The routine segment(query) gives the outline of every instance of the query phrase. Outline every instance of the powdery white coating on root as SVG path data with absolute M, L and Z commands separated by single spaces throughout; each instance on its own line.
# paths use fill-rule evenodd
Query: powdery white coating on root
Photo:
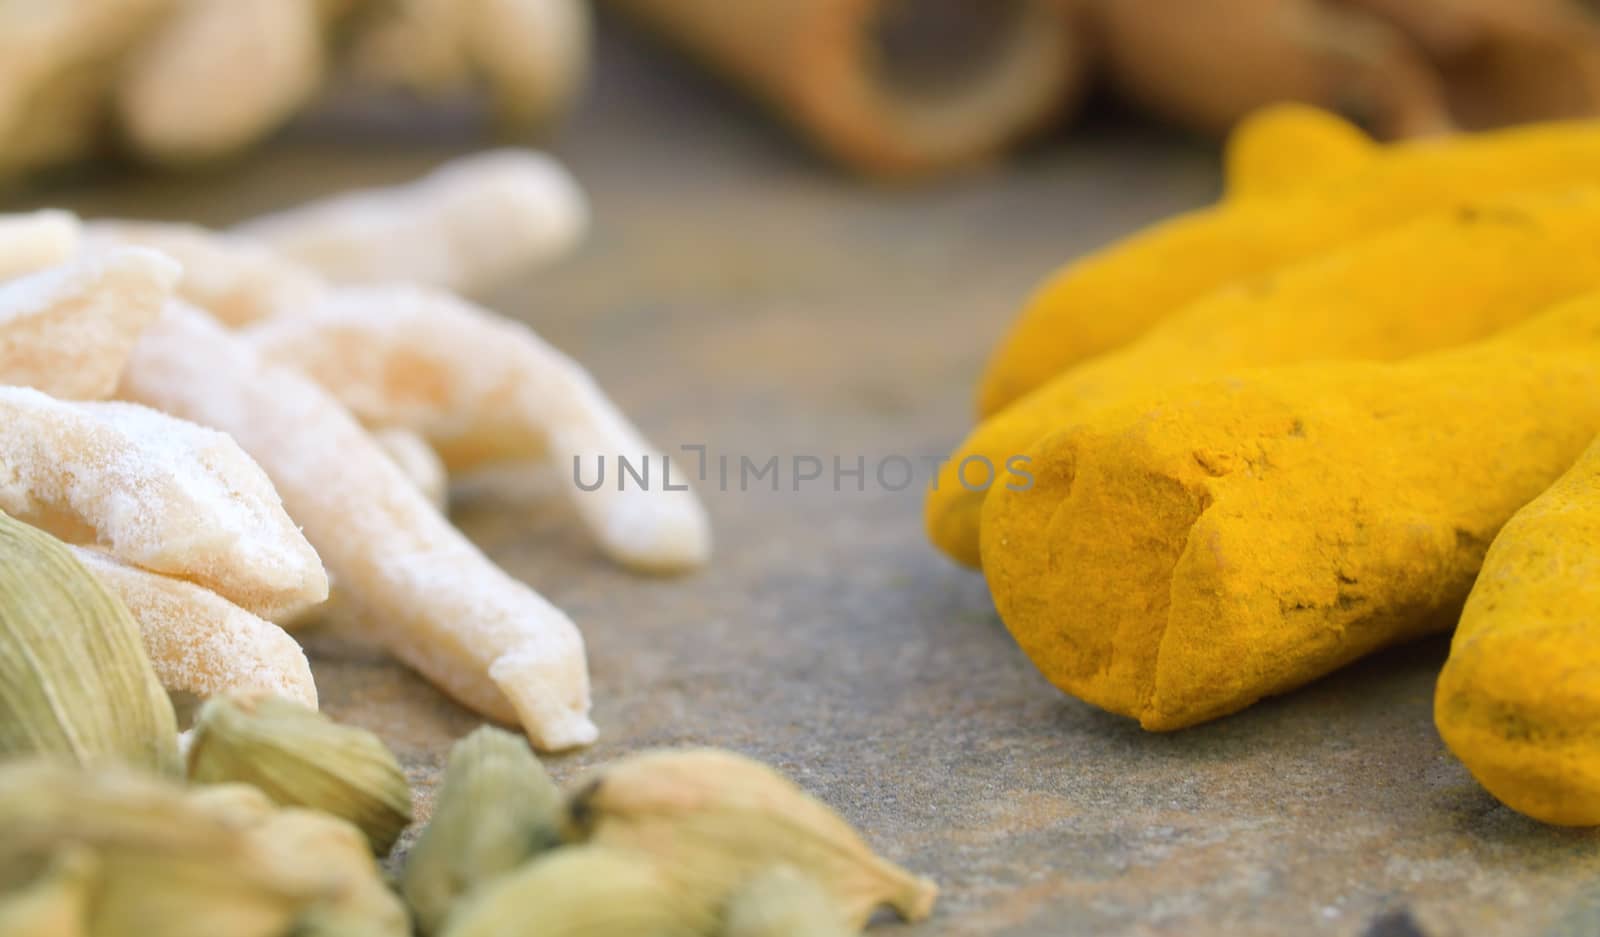
M 28 274 L 66 261 L 77 247 L 80 226 L 75 216 L 65 211 L 45 210 L 26 214 L 0 214 L 0 281 Z
M 99 399 L 112 395 L 128 355 L 140 332 L 156 319 L 178 280 L 180 269 L 171 259 L 144 249 L 121 249 L 0 284 L 0 384 L 32 387 L 62 399 Z
M 597 735 L 588 717 L 589 691 L 583 639 L 570 620 L 536 593 L 496 568 L 435 509 L 337 400 L 301 374 L 267 363 L 248 345 L 197 309 L 175 303 L 139 344 L 123 382 L 122 395 L 229 432 L 260 461 L 336 577 L 341 597 L 360 609 L 362 622 L 394 653 L 455 698 L 491 718 L 522 723 L 534 744 L 548 751 L 587 744 Z
M 253 220 L 234 230 L 340 283 L 414 282 L 468 293 L 484 289 L 568 252 L 587 228 L 587 207 L 580 189 L 567 171 L 549 157 L 531 151 L 505 149 L 461 158 L 410 184 L 391 188 L 354 191 Z
M 204 698 L 229 690 L 262 690 L 317 708 L 318 695 L 309 664 L 302 648 L 283 629 L 244 610 L 201 586 L 122 564 L 97 550 L 73 547 L 78 559 L 127 606 L 141 630 L 144 643 L 162 685 L 169 690 L 189 692 Z
M 197 582 L 262 617 L 285 614 L 327 598 L 327 579 L 317 555 L 290 520 L 265 474 L 228 436 L 133 404 L 117 402 L 65 403 L 28 388 L 0 387 L 0 509 L 75 544 L 94 543 L 128 564 Z
M 703 565 L 710 553 L 711 535 L 705 512 L 693 492 L 665 488 L 665 456 L 641 437 L 578 364 L 548 345 L 522 323 L 503 319 L 447 294 L 414 286 L 338 288 L 302 315 L 275 318 L 250 327 L 243 334 L 270 359 L 306 372 L 370 425 L 409 428 L 430 440 L 451 469 L 469 469 L 497 459 L 526 459 L 542 455 L 569 471 L 575 457 L 592 467 L 601 456 L 614 465 L 620 455 L 636 468 L 649 464 L 652 475 L 648 487 L 631 483 L 622 491 L 616 480 L 588 492 L 570 480 L 562 487 L 602 547 L 620 564 L 645 570 L 676 571 Z M 674 489 L 686 482 L 687 472 L 672 482 Z
M 443 509 L 448 501 L 449 481 L 445 465 L 430 445 L 421 435 L 406 429 L 391 428 L 373 431 L 373 438 L 390 458 L 435 507 Z
M 292 314 L 310 305 L 328 288 L 325 282 L 310 271 L 250 241 L 188 224 L 116 220 L 89 222 L 85 227 L 85 242 L 90 248 L 104 250 L 126 245 L 155 249 L 179 261 L 184 269 L 177 288 L 183 298 L 205 309 L 230 326 L 239 326 L 278 314 Z

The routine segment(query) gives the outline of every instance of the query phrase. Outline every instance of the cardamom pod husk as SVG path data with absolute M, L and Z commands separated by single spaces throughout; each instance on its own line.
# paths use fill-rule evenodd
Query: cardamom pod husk
M 567 838 L 647 855 L 686 892 L 722 906 L 745 881 L 775 865 L 788 865 L 814 880 L 833 901 L 852 929 L 861 930 L 879 905 L 887 904 L 909 922 L 929 916 L 938 887 L 877 856 L 848 823 L 819 801 L 767 766 L 731 752 L 704 749 L 650 752 L 630 757 L 601 768 L 568 799 L 566 826 Z
M 183 788 L 153 776 L 113 767 L 85 770 L 46 759 L 0 763 L 0 893 L 34 882 L 65 848 L 87 850 L 98 864 L 88 937 L 281 937 L 301 914 L 326 898 L 332 886 L 315 854 L 297 856 L 295 865 L 275 858 L 237 819 L 215 814 L 207 807 L 190 801 Z
M 729 900 L 725 910 L 721 937 L 849 937 L 860 932 L 851 926 L 831 897 L 812 879 L 790 866 L 776 866 L 755 876 L 737 889 Z
M 47 867 L 37 880 L 18 890 L 0 896 L 0 934 L 9 937 L 88 937 L 90 891 L 98 877 L 98 863 L 93 854 L 82 847 L 67 846 L 51 859 Z
M 472 892 L 447 918 L 442 937 L 504 937 L 515 934 L 536 934 L 540 937 L 709 937 L 716 933 L 717 909 L 680 890 L 674 881 L 646 856 L 600 846 L 569 846 L 552 851 Z
M 44 754 L 88 765 L 119 762 L 172 776 L 180 773 L 176 722 L 171 701 L 155 675 L 137 625 L 125 607 L 54 537 L 0 513 L 0 757 Z
M 437 934 L 452 906 L 474 888 L 520 866 L 535 855 L 560 843 L 561 793 L 523 736 L 485 725 L 457 742 L 450 753 L 431 820 L 408 854 L 401 887 L 423 935 Z
M 266 846 L 284 863 L 304 862 L 306 856 L 314 856 L 331 885 L 323 899 L 299 917 L 293 937 L 408 937 L 411 933 L 411 919 L 399 896 L 387 887 L 365 835 L 351 823 L 318 811 L 293 807 L 275 810 L 253 831 L 255 839 Z
M 365 730 L 336 723 L 323 714 L 291 701 L 265 694 L 234 693 L 211 698 L 199 710 L 187 755 L 189 780 L 202 784 L 234 782 L 253 785 L 279 805 L 311 808 L 351 822 L 365 833 L 375 854 L 386 855 L 412 818 L 411 789 L 394 755 L 377 736 Z

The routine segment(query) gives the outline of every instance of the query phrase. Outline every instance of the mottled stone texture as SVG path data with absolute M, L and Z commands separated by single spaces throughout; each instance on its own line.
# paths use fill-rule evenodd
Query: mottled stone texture
M 871 188 L 831 173 L 739 101 L 623 38 L 607 37 L 592 99 L 555 146 L 594 195 L 597 227 L 579 256 L 485 299 L 580 358 L 660 445 L 702 444 L 733 459 L 734 491 L 706 491 L 719 539 L 715 566 L 693 579 L 638 580 L 607 565 L 558 505 L 480 499 L 458 505 L 455 518 L 494 558 L 570 611 L 589 636 L 601 744 L 551 763 L 559 777 L 647 745 L 717 744 L 770 760 L 859 823 L 886 854 L 938 879 L 946 890 L 936 918 L 919 935 L 1286 935 L 1290 934 L 1589 935 L 1600 933 L 1600 837 L 1543 828 L 1496 805 L 1443 749 L 1431 722 L 1431 692 L 1445 649 L 1439 641 L 1384 655 L 1288 697 L 1203 728 L 1160 737 L 1061 696 L 1033 671 L 996 619 L 980 578 L 944 563 L 922 539 L 917 491 L 882 491 L 870 474 L 883 456 L 941 456 L 965 431 L 981 358 L 1032 284 L 1058 262 L 1139 225 L 1210 198 L 1219 184 L 1213 153 L 1127 128 L 1103 128 L 1025 156 L 1013 166 L 921 192 Z M 404 179 L 470 144 L 446 121 L 429 137 L 383 137 L 358 149 L 306 131 L 256 156 L 196 178 L 81 179 L 13 201 L 222 223 L 337 187 Z M 325 634 L 311 640 L 326 709 L 379 732 L 399 750 L 427 806 L 448 745 L 477 721 L 380 655 Z M 797 491 L 737 490 L 737 458 L 820 456 L 826 477 Z M 831 490 L 832 458 L 868 460 L 867 492 Z

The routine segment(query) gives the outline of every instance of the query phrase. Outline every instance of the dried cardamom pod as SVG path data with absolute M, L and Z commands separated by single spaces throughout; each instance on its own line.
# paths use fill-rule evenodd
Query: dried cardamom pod
M 37 881 L 44 868 L 67 848 L 86 849 L 98 863 L 98 875 L 93 889 L 90 937 L 281 937 L 302 914 L 330 895 L 330 883 L 316 854 L 297 855 L 295 864 L 278 861 L 252 837 L 250 829 L 190 801 L 183 788 L 150 775 L 112 767 L 85 770 L 46 760 L 0 762 L 0 893 Z
M 790 866 L 778 866 L 758 874 L 738 888 L 730 899 L 725 910 L 721 937 L 849 937 L 859 932 L 852 928 L 830 896 L 812 879 Z
M 375 854 L 386 855 L 412 818 L 411 789 L 394 755 L 372 732 L 336 723 L 317 711 L 278 697 L 259 694 L 224 694 L 207 701 L 198 712 L 187 758 L 189 779 L 200 784 L 239 782 L 257 787 L 279 805 L 313 808 L 353 823 L 365 833 Z
M 716 931 L 716 908 L 685 893 L 646 856 L 599 846 L 574 846 L 555 850 L 476 890 L 449 915 L 442 937 L 503 937 L 510 934 L 536 934 L 540 937 L 708 937 Z
M 121 762 L 165 774 L 179 773 L 176 721 L 170 699 L 160 685 L 144 649 L 138 628 L 126 609 L 54 537 L 0 513 L 0 757 L 38 753 L 69 758 L 82 765 Z
M 436 934 L 453 905 L 471 889 L 524 864 L 531 857 L 558 844 L 562 805 L 560 792 L 523 737 L 486 725 L 456 743 L 450 754 L 430 822 L 412 848 L 404 870 L 402 891 L 415 913 L 421 934 Z
M 904 919 L 914 921 L 927 917 L 937 894 L 937 886 L 875 855 L 851 826 L 830 809 L 767 766 L 727 751 L 705 750 L 651 752 L 631 757 L 603 768 L 568 800 L 567 837 L 649 855 L 688 892 L 722 904 L 743 882 L 774 865 L 787 864 L 814 880 L 833 900 L 851 927 L 860 931 L 880 904 L 888 904 Z
M 351 823 L 310 809 L 286 808 L 274 812 L 253 830 L 253 838 L 285 863 L 305 862 L 305 856 L 314 856 L 325 876 L 333 885 L 325 899 L 303 914 L 296 923 L 294 937 L 410 937 L 412 921 L 399 897 L 385 884 L 366 837 Z
M 9 937 L 89 937 L 88 915 L 90 891 L 98 876 L 98 862 L 90 851 L 78 846 L 67 846 L 53 859 L 38 880 L 17 891 L 0 896 L 0 934 Z

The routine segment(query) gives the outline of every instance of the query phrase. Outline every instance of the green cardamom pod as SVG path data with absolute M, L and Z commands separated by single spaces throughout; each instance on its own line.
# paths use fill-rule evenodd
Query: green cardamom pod
M 148 659 L 138 627 L 125 607 L 54 537 L 0 513 L 0 757 L 36 754 L 67 758 L 83 765 L 119 762 L 173 776 L 180 772 L 175 712 Z
M 756 876 L 739 887 L 729 900 L 725 913 L 721 937 L 849 937 L 860 932 L 851 926 L 829 895 L 812 879 L 790 866 L 776 866 Z
M 561 793 L 523 737 L 486 725 L 457 742 L 450 753 L 431 819 L 408 855 L 401 888 L 415 913 L 420 931 L 427 936 L 438 932 L 452 906 L 472 889 L 520 866 L 535 855 L 558 844 L 562 804 Z
M 448 917 L 442 937 L 504 937 L 515 934 L 536 934 L 540 937 L 709 937 L 716 932 L 716 909 L 686 894 L 646 856 L 597 846 L 575 846 L 556 849 L 474 891 Z
M 88 937 L 90 891 L 98 876 L 98 862 L 91 852 L 79 846 L 67 845 L 53 858 L 39 879 L 20 889 L 0 896 L 0 935 L 20 937 Z
M 372 732 L 336 723 L 321 713 L 285 699 L 265 694 L 224 694 L 207 701 L 199 710 L 188 752 L 188 777 L 197 784 L 246 783 L 259 789 L 279 805 L 312 808 L 353 823 L 365 833 L 375 854 L 385 856 L 413 817 L 410 787 L 394 755 Z
M 730 752 L 708 749 L 644 753 L 607 765 L 577 789 L 568 802 L 566 835 L 569 839 L 648 854 L 687 893 L 722 905 L 740 885 L 774 865 L 788 865 L 817 882 L 853 929 L 861 930 L 879 905 L 888 904 L 905 920 L 918 921 L 929 915 L 937 893 L 936 886 L 877 856 L 838 814 L 765 765 Z

